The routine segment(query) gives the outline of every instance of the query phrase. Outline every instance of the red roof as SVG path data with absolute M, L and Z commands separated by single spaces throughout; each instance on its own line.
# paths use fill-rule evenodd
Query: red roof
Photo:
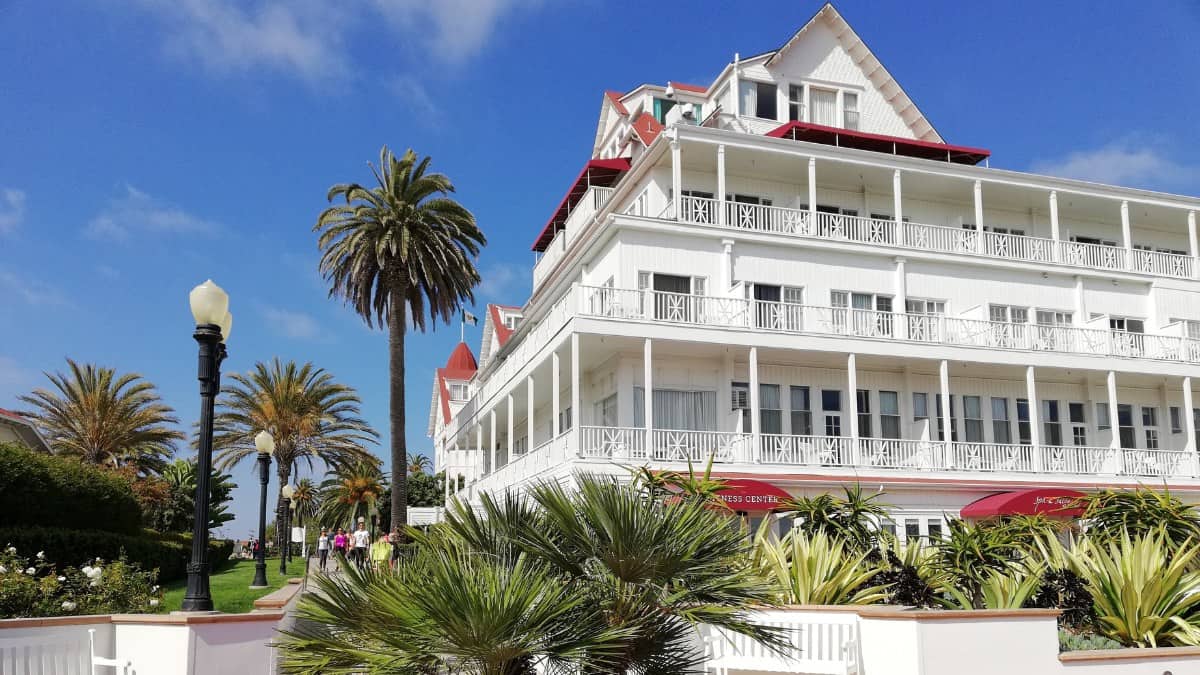
M 625 105 L 624 105 L 620 99 L 625 95 L 623 93 L 613 90 L 605 91 L 605 94 L 613 104 L 616 111 L 622 115 L 628 115 L 628 111 Z
M 669 84 L 676 89 L 701 93 L 707 93 L 708 88 L 704 86 L 693 85 L 672 81 Z
M 769 132 L 766 136 L 831 145 L 962 164 L 977 164 L 991 155 L 990 150 L 871 133 L 796 121 L 791 121 Z
M 512 334 L 514 332 L 504 324 L 499 312 L 499 306 L 491 303 L 488 308 L 495 333 L 500 346 L 503 347 Z
M 982 519 L 1012 515 L 1033 515 L 1040 514 L 1053 517 L 1071 518 L 1081 516 L 1084 510 L 1077 501 L 1085 494 L 1076 490 L 1057 488 L 1035 488 L 1024 490 L 994 494 L 975 501 L 963 508 L 959 514 L 965 519 Z
M 643 112 L 632 125 L 635 132 L 644 145 L 649 146 L 664 128 L 650 113 Z
M 470 380 L 477 370 L 477 362 L 468 345 L 464 342 L 460 342 L 452 352 L 444 368 L 435 369 L 439 391 L 440 405 L 445 423 L 449 423 L 451 416 L 449 404 L 450 396 L 446 380 Z
M 620 176 L 630 168 L 629 158 L 614 158 L 612 159 L 592 159 L 587 162 L 562 199 L 560 203 L 532 246 L 533 251 L 544 251 L 554 237 L 556 232 L 562 229 L 571 210 L 591 186 L 608 187 L 616 183 Z

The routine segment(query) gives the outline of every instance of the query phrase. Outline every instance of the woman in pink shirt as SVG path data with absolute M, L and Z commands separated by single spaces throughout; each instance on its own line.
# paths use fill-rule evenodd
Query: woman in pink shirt
M 334 551 L 337 556 L 337 570 L 340 571 L 340 562 L 345 558 L 349 542 L 349 538 L 343 528 L 338 528 L 337 533 L 333 539 L 333 543 Z

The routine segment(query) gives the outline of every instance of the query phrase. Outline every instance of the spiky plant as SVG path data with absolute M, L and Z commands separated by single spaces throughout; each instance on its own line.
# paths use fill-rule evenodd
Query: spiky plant
M 854 551 L 864 553 L 875 548 L 878 524 L 888 517 L 887 506 L 879 501 L 881 494 L 866 495 L 858 484 L 843 487 L 844 497 L 838 497 L 827 493 L 812 497 L 800 497 L 784 503 L 781 508 L 797 519 L 797 528 L 810 535 L 821 533 L 844 540 Z
M 888 598 L 887 586 L 872 586 L 868 584 L 880 569 L 867 560 L 867 554 L 854 551 L 844 540 L 820 531 L 810 534 L 796 528 L 778 539 L 767 527 L 761 527 L 755 538 L 754 563 L 774 583 L 777 602 L 788 604 L 843 605 L 859 605 L 883 602 Z

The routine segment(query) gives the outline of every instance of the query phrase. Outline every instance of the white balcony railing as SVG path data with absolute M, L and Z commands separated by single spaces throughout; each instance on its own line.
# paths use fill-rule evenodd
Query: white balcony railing
M 612 196 L 614 188 L 590 187 L 569 213 L 561 229 L 556 232 L 554 237 L 535 264 L 533 274 L 533 281 L 535 288 L 556 267 L 572 240 L 578 233 L 604 206 Z
M 725 202 L 724 218 L 719 218 L 720 200 L 686 196 L 681 199 L 679 216 L 682 221 L 705 225 L 717 225 L 736 229 L 896 247 L 913 250 L 976 255 L 1008 260 L 1043 263 L 1052 263 L 1103 270 L 1124 270 L 1158 276 L 1194 279 L 1195 265 L 1192 256 L 1155 251 L 1135 250 L 1131 259 L 1124 248 L 1100 244 L 1073 242 L 1030 236 L 910 222 L 897 224 L 895 220 L 816 212 L 792 208 L 733 202 Z M 674 217 L 674 210 L 667 210 L 668 217 Z
M 820 306 L 736 298 L 704 296 L 656 291 L 580 286 L 578 309 L 580 315 L 623 320 L 646 320 L 664 323 L 783 332 L 808 333 L 997 349 L 1056 352 L 1195 363 L 1200 363 L 1200 340 L 1175 336 L 1147 334 L 1071 326 L 1000 322 L 929 315 L 910 315 L 866 309 Z

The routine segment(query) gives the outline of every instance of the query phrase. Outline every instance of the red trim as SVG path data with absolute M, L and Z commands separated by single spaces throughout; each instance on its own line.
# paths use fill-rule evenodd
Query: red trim
M 633 129 L 643 144 L 649 146 L 664 128 L 650 113 L 643 112 L 633 124 Z
M 1012 515 L 1033 515 L 1040 514 L 1053 517 L 1070 518 L 1081 516 L 1084 510 L 1078 503 L 1079 499 L 1085 496 L 1082 492 L 1070 489 L 1050 488 L 1035 488 L 1025 490 L 1000 493 L 981 498 L 964 507 L 960 512 L 961 518 L 982 519 Z
M 791 121 L 765 134 L 770 137 L 799 140 L 906 156 L 975 165 L 990 156 L 990 151 L 985 149 L 890 136 L 796 121 Z
M 451 413 L 449 405 L 449 392 L 444 375 L 444 369 L 438 368 L 436 371 L 439 387 L 439 397 L 443 416 L 444 424 L 448 424 L 451 419 Z
M 628 116 L 628 111 L 626 107 L 620 99 L 625 94 L 614 90 L 605 91 L 605 94 L 612 103 L 616 111 L 623 116 Z
M 706 93 L 708 89 L 707 87 L 671 81 L 669 84 L 676 89 L 700 93 Z
M 29 421 L 22 416 L 15 412 L 6 409 L 0 408 L 0 415 L 14 419 L 24 423 L 29 424 Z
M 630 167 L 630 160 L 626 158 L 614 158 L 612 159 L 593 159 L 588 161 L 573 182 L 532 246 L 533 251 L 543 252 L 553 239 L 556 232 L 561 229 L 571 209 L 592 185 L 608 187 L 614 184 Z
M 511 336 L 513 331 L 505 325 L 499 312 L 499 306 L 491 303 L 488 308 L 493 326 L 493 330 L 495 333 L 500 346 L 503 347 Z

